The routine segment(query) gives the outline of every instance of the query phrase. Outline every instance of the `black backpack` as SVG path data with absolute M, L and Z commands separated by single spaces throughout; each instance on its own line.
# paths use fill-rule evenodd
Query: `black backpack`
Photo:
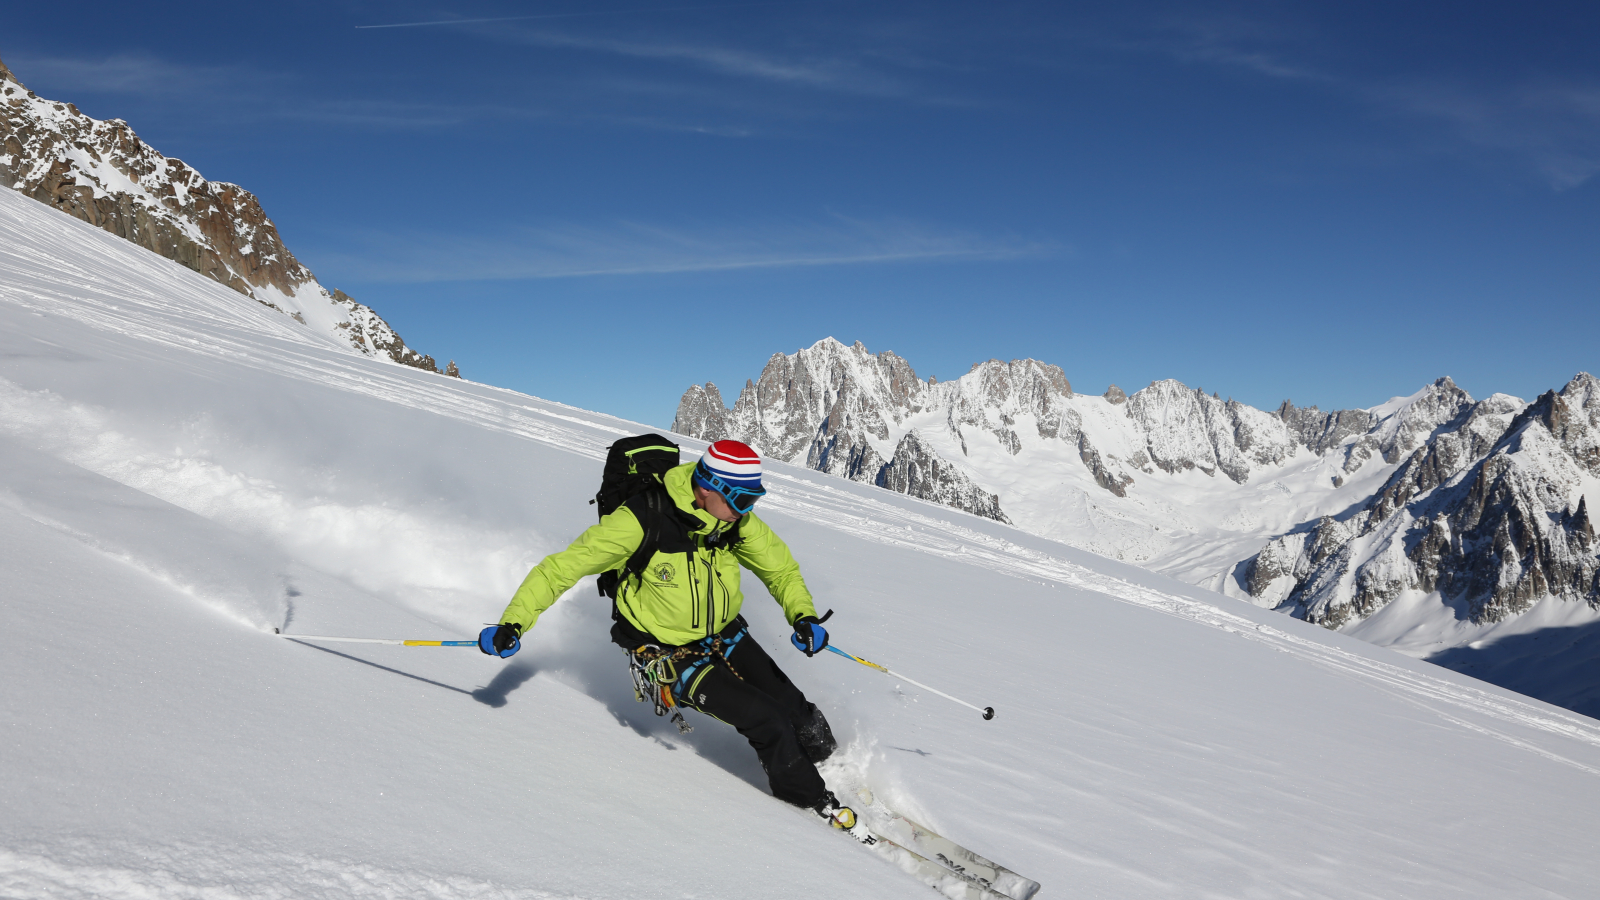
M 621 568 L 602 573 L 597 580 L 601 594 L 615 601 L 620 583 L 626 578 L 638 576 L 655 552 L 690 552 L 695 547 L 688 533 L 700 523 L 676 508 L 662 483 L 662 477 L 679 463 L 680 447 L 659 434 L 646 434 L 617 441 L 609 447 L 599 491 L 591 501 L 602 518 L 624 505 L 628 505 L 646 533 L 639 547 Z

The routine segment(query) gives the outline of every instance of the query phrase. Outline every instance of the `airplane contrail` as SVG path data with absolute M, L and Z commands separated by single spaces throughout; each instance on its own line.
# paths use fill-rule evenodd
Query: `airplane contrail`
M 519 16 L 445 20 L 353 26 L 357 29 L 376 29 L 490 23 L 495 22 L 601 16 L 647 12 L 690 11 L 787 5 L 783 3 L 748 3 L 671 7 L 639 8 L 617 10 L 525 15 Z

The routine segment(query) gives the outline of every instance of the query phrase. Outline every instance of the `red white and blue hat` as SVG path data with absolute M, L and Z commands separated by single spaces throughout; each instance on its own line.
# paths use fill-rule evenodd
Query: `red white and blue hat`
M 696 465 L 693 482 L 702 487 L 720 494 L 735 513 L 742 515 L 750 512 L 756 501 L 766 493 L 761 484 L 761 465 L 759 457 L 751 448 L 739 441 L 721 440 L 710 445 Z
M 732 440 L 720 440 L 711 444 L 701 457 L 697 471 L 704 468 L 705 473 L 715 477 L 729 486 L 746 492 L 759 494 L 764 492 L 761 482 L 761 461 L 759 455 L 745 443 Z

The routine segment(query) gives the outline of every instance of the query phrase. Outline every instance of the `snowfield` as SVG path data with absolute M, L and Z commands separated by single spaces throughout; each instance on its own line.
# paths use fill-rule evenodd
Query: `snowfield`
M 311 644 L 271 632 L 460 640 L 495 618 L 530 565 L 587 527 L 605 445 L 643 425 L 371 359 L 190 271 L 10 191 L 0 191 L 0 895 L 9 898 L 912 898 L 938 896 L 873 853 L 768 796 L 755 756 L 733 730 L 691 712 L 694 733 L 682 736 L 634 699 L 621 652 L 608 643 L 609 609 L 586 580 L 546 615 L 518 656 L 502 663 L 470 649 Z M 779 611 L 756 586 L 745 610 L 756 636 L 829 716 L 845 747 L 827 769 L 838 782 L 860 779 L 902 811 L 1043 885 L 1039 898 L 1593 898 L 1600 871 L 1592 830 L 1600 804 L 1600 723 L 1348 637 L 977 517 L 780 463 L 770 466 L 765 516 L 794 549 L 839 646 L 998 712 L 994 721 L 830 654 L 809 660 L 789 648 Z

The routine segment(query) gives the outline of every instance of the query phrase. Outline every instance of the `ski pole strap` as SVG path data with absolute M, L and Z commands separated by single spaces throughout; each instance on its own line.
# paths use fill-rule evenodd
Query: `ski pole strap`
M 893 672 L 885 667 L 849 653 L 831 644 L 825 648 L 851 660 L 911 684 L 964 706 L 980 712 L 985 720 L 991 720 L 994 716 L 994 709 L 990 707 L 981 708 L 897 673 Z
M 831 644 L 824 648 L 861 664 L 885 673 L 886 674 L 891 674 L 887 668 L 849 653 Z
M 289 634 L 282 634 L 278 629 L 274 629 L 274 634 L 288 639 L 310 641 L 353 643 L 363 643 L 405 646 L 478 647 L 478 641 L 413 640 L 405 639 L 386 639 Z

